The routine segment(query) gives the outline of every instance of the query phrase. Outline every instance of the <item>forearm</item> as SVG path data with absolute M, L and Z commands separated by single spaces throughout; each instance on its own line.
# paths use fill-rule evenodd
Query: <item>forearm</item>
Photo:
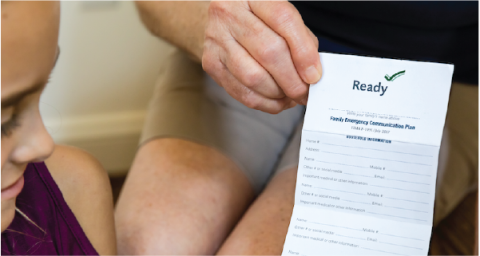
M 137 1 L 136 3 L 141 19 L 147 28 L 156 36 L 160 37 L 182 49 L 189 53 L 195 60 L 200 62 L 203 51 L 204 33 L 207 20 L 207 14 L 209 5 L 209 1 L 192 1 L 188 2 L 178 1 Z

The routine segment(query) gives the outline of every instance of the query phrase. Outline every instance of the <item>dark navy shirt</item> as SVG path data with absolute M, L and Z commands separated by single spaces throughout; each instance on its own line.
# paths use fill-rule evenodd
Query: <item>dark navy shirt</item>
M 346 53 L 384 57 L 451 63 L 455 64 L 454 81 L 478 84 L 478 1 L 472 2 L 393 2 L 389 1 L 381 2 L 312 2 L 299 2 L 295 1 L 291 3 L 298 9 L 305 23 L 319 39 L 319 51 Z

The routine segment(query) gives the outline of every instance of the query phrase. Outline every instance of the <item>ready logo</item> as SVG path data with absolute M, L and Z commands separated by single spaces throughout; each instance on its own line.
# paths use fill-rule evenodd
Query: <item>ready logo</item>
M 359 81 L 354 79 L 353 84 L 353 90 L 357 90 L 371 92 L 376 92 L 380 93 L 380 97 L 384 95 L 388 88 L 388 86 L 382 86 L 380 81 L 377 85 L 367 84 L 363 84 Z M 388 82 L 392 82 L 399 77 L 404 75 L 406 71 L 404 70 L 396 73 L 390 76 L 385 74 L 385 78 Z
M 393 76 L 388 76 L 388 74 L 385 75 L 385 79 L 390 82 L 392 82 L 399 77 L 405 74 L 405 70 L 401 71 L 400 71 L 392 75 Z

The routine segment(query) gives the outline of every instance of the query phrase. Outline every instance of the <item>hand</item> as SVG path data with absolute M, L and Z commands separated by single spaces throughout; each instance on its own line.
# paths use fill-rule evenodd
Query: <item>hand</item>
M 305 25 L 300 15 L 294 6 L 287 2 L 246 2 L 228 1 L 226 2 L 211 2 L 209 7 L 202 60 L 203 69 L 234 98 L 248 107 L 270 113 L 275 114 L 299 104 L 305 105 L 307 101 L 309 84 L 315 83 L 320 79 L 322 72 L 318 51 L 318 40 Z

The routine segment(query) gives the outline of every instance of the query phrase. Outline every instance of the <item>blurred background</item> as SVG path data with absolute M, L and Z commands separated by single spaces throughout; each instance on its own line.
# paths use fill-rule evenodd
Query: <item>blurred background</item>
M 171 46 L 150 34 L 143 25 L 140 20 L 133 2 L 127 1 L 80 1 L 76 2 L 64 1 L 61 6 L 61 20 L 59 44 L 61 53 L 48 85 L 42 96 L 40 105 L 41 113 L 48 130 L 56 143 L 72 145 L 87 150 L 100 161 L 112 177 L 120 177 L 125 175 L 131 164 L 136 150 L 148 103 L 159 69 L 166 54 L 171 50 Z

